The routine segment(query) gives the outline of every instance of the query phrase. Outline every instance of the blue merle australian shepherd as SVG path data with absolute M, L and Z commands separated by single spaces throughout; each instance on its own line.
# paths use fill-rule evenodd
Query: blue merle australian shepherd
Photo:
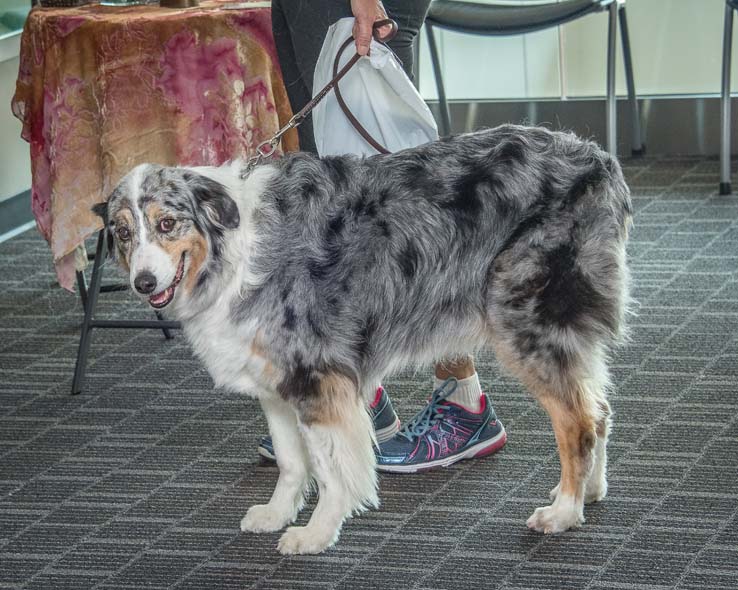
M 519 379 L 550 415 L 560 455 L 561 478 L 551 493 L 552 505 L 535 509 L 527 526 L 543 533 L 556 533 L 582 524 L 584 503 L 601 500 L 606 494 L 606 444 L 610 427 L 608 352 L 624 337 L 628 290 L 625 248 L 631 216 L 629 191 L 617 161 L 594 144 L 565 133 L 512 125 L 449 138 L 390 155 L 321 158 L 298 152 L 246 171 L 243 162 L 197 168 L 140 165 L 124 177 L 107 202 L 94 208 L 105 219 L 114 254 L 135 288 L 156 309 L 167 307 L 181 321 L 188 340 L 218 386 L 258 397 L 267 418 L 281 474 L 268 504 L 251 506 L 240 524 L 243 531 L 277 531 L 294 521 L 314 480 L 320 497 L 307 526 L 288 528 L 277 545 L 281 553 L 317 553 L 336 543 L 343 521 L 354 512 L 378 505 L 372 422 L 366 409 L 381 379 L 404 366 L 429 363 L 492 347 L 502 365 Z

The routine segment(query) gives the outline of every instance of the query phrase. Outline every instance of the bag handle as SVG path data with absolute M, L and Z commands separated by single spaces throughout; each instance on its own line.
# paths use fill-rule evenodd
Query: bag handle
M 370 145 L 381 154 L 387 154 L 392 153 L 374 139 L 353 114 L 346 103 L 339 89 L 338 80 L 335 81 L 334 90 L 339 106 L 349 121 L 356 130 L 363 138 Z M 390 40 L 396 35 L 398 28 L 397 23 L 390 19 L 385 19 L 374 22 L 373 26 L 374 34 L 380 28 L 391 24 L 392 29 L 388 35 L 381 37 L 374 36 L 378 42 L 384 43 Z M 352 35 L 342 44 L 337 53 L 333 66 L 333 74 L 335 80 L 337 78 L 339 62 L 344 50 L 354 42 L 354 38 Z M 348 63 L 352 65 L 358 60 L 359 56 L 357 52 Z

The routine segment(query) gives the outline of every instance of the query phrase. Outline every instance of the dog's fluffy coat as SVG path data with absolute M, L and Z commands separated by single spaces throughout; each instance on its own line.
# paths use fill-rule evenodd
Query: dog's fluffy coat
M 242 162 L 215 168 L 167 168 L 145 164 L 127 175 L 100 212 L 106 218 L 117 255 L 134 280 L 148 260 L 169 258 L 172 267 L 157 271 L 166 286 L 183 259 L 185 279 L 172 300 L 173 315 L 182 320 L 187 337 L 219 386 L 258 396 L 267 416 L 281 473 L 273 496 L 267 505 L 252 507 L 242 521 L 242 529 L 259 532 L 280 529 L 295 519 L 312 478 L 319 489 L 319 502 L 307 526 L 287 529 L 278 546 L 285 553 L 319 552 L 336 541 L 343 520 L 357 510 L 377 505 L 372 425 L 364 406 L 383 376 L 404 365 L 426 363 L 492 347 L 503 365 L 520 379 L 551 415 L 561 459 L 561 481 L 552 492 L 552 505 L 537 509 L 527 523 L 540 532 L 559 532 L 583 522 L 583 502 L 602 499 L 606 492 L 605 466 L 610 410 L 606 399 L 608 350 L 622 338 L 628 297 L 625 245 L 631 212 L 629 193 L 618 162 L 594 144 L 564 133 L 513 125 L 450 138 L 394 154 L 362 159 L 291 154 L 242 176 Z M 166 215 L 176 221 L 176 231 L 157 235 L 157 220 Z M 129 224 L 127 241 L 117 238 L 120 225 Z

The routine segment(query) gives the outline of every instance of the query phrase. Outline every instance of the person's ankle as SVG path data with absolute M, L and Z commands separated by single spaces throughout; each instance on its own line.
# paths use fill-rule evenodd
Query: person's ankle
M 436 378 L 442 382 L 451 377 L 460 381 L 475 375 L 476 371 L 472 355 L 467 355 L 451 360 L 447 360 L 439 362 L 435 365 L 435 369 L 434 373 Z
M 472 375 L 463 379 L 457 379 L 457 385 L 453 393 L 446 398 L 446 400 L 461 406 L 468 411 L 473 412 L 479 412 L 481 408 L 481 403 L 482 391 L 478 376 L 475 371 Z M 434 379 L 434 390 L 439 387 L 445 382 L 436 376 Z

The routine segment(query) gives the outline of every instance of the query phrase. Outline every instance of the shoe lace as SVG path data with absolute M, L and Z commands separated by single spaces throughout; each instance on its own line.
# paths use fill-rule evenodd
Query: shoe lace
M 431 398 L 426 406 L 407 423 L 398 433 L 409 441 L 424 435 L 431 427 L 435 425 L 442 416 L 444 412 L 442 408 L 441 403 L 457 389 L 458 381 L 453 377 L 449 377 L 433 392 Z

